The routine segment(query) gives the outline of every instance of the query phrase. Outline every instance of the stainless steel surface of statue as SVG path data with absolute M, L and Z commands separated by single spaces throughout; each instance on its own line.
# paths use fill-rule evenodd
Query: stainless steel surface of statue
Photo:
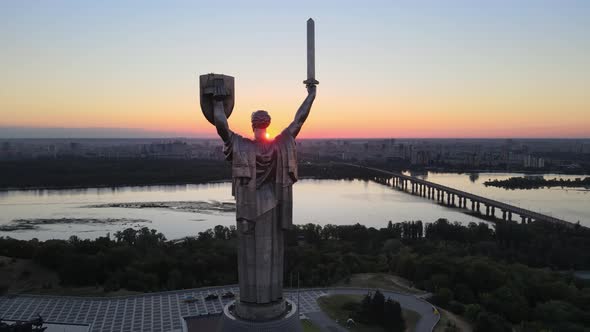
M 238 271 L 240 294 L 233 311 L 237 317 L 250 321 L 269 321 L 287 313 L 286 302 L 283 296 L 284 231 L 292 226 L 292 185 L 298 180 L 297 167 L 296 138 L 309 114 L 316 95 L 314 43 L 314 32 L 313 19 L 308 20 L 307 39 L 308 78 L 304 81 L 307 89 L 307 96 L 297 111 L 291 124 L 274 138 L 267 137 L 266 129 L 270 125 L 271 117 L 266 111 L 254 111 L 251 116 L 253 139 L 244 137 L 232 131 L 228 124 L 228 118 L 233 108 L 235 94 L 233 77 L 219 74 L 207 74 L 200 77 L 201 108 L 208 121 L 215 125 L 218 134 L 224 142 L 224 152 L 226 159 L 232 163 L 232 193 L 236 200 L 236 216 L 238 236 Z

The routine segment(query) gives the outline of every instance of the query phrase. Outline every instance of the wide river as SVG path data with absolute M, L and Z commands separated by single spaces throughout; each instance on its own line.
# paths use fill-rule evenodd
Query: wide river
M 231 225 L 235 223 L 233 213 L 212 211 L 187 212 L 161 208 L 86 207 L 98 204 L 134 202 L 205 201 L 231 202 L 231 184 L 227 182 L 199 185 L 150 186 L 132 187 L 49 190 L 22 190 L 0 191 L 0 225 L 13 225 L 15 219 L 123 219 L 114 223 L 48 223 L 36 225 L 37 229 L 27 230 L 0 231 L 0 235 L 21 239 L 37 238 L 43 240 L 54 238 L 66 239 L 73 235 L 83 238 L 93 238 L 130 227 L 147 227 L 157 229 L 169 239 L 174 239 L 192 235 L 216 225 Z M 457 209 L 447 208 L 426 199 L 414 196 L 373 182 L 336 180 L 300 180 L 294 187 L 294 221 L 298 224 L 310 223 L 325 224 L 351 224 L 358 223 L 379 228 L 385 227 L 388 221 L 398 222 L 412 220 L 431 222 L 441 217 L 463 223 L 482 221 Z M 503 179 L 522 174 L 494 173 L 464 174 L 448 173 L 429 173 L 420 177 L 438 183 L 575 222 L 590 226 L 590 190 L 581 188 L 559 188 L 527 190 L 509 190 L 484 186 L 483 182 L 489 179 Z M 545 178 L 574 178 L 583 176 L 549 175 Z

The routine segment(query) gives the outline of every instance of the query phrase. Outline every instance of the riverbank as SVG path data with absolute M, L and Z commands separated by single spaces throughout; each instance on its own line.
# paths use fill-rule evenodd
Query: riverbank
M 169 185 L 201 184 L 231 181 L 231 166 L 228 162 L 221 160 L 175 159 L 42 159 L 38 160 L 4 161 L 0 162 L 0 191 L 19 190 L 44 190 L 67 189 L 104 188 L 132 186 Z M 334 179 L 368 178 L 375 174 L 363 169 L 330 162 L 300 162 L 299 167 L 300 178 Z M 489 173 L 516 172 L 527 174 L 528 170 L 467 169 L 448 167 L 394 169 L 394 171 L 401 172 L 407 171 L 418 176 L 423 172 L 468 174 L 475 173 Z M 390 165 L 376 162 L 373 166 L 389 169 Z M 529 174 L 545 174 L 556 170 L 548 170 L 544 173 L 533 172 Z

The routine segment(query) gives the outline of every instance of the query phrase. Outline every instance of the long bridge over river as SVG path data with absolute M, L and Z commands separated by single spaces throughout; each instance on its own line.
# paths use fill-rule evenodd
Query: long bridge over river
M 491 199 L 421 179 L 395 172 L 369 167 L 352 164 L 344 164 L 350 166 L 357 167 L 373 171 L 382 174 L 372 179 L 381 184 L 389 185 L 399 190 L 423 197 L 451 207 L 455 207 L 467 209 L 470 208 L 473 212 L 483 214 L 483 209 L 485 209 L 485 216 L 491 218 L 498 218 L 496 212 L 501 213 L 501 219 L 512 222 L 514 215 L 520 216 L 521 222 L 526 223 L 533 221 L 542 221 L 560 224 L 569 227 L 573 227 L 577 225 L 573 223 L 557 218 Z

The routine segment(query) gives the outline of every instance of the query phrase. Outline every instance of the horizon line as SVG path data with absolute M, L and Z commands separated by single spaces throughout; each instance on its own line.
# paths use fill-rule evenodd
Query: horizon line
M 422 140 L 505 140 L 509 139 L 526 140 L 590 140 L 590 137 L 306 137 L 304 138 L 297 138 L 297 140 L 384 140 L 395 139 Z M 203 137 L 177 136 L 170 136 L 152 137 L 146 136 L 148 137 L 0 137 L 0 140 L 53 140 L 58 139 L 62 140 L 71 139 L 85 139 L 108 140 L 134 140 L 157 139 L 181 139 L 204 140 L 222 140 L 218 137 L 211 136 Z

